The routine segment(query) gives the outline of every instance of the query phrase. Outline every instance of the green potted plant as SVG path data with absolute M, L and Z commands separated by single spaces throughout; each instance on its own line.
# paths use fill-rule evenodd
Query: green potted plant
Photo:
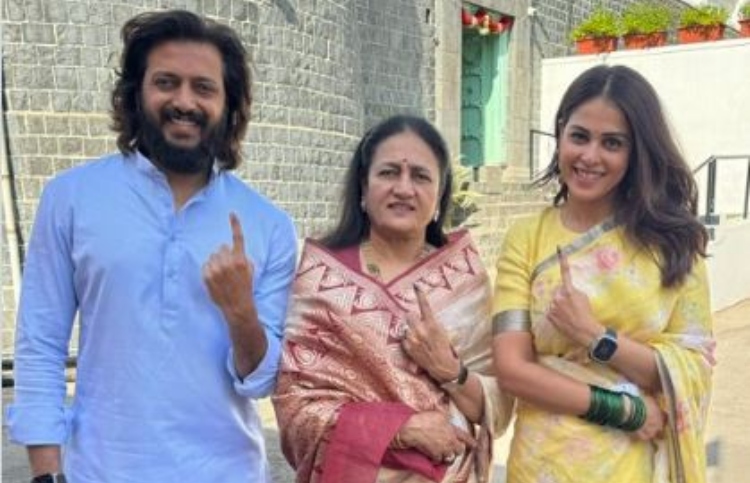
M 654 1 L 642 1 L 628 5 L 623 12 L 621 23 L 624 43 L 626 49 L 634 49 L 666 45 L 668 30 L 672 21 L 672 15 L 670 9 L 661 3 Z
M 585 19 L 571 31 L 571 37 L 576 43 L 579 54 L 586 54 L 615 51 L 617 47 L 617 42 L 620 31 L 619 22 L 617 16 L 612 12 L 599 7 L 593 11 L 591 15 Z
M 729 15 L 728 9 L 707 3 L 691 8 L 687 8 L 681 12 L 678 33 L 678 38 L 680 43 L 688 43 L 719 40 L 723 38 L 725 23 L 728 19 Z
M 740 32 L 742 37 L 750 37 L 750 1 L 743 4 L 740 8 L 739 12 L 739 16 Z
M 449 215 L 446 220 L 447 229 L 453 229 L 463 226 L 468 227 L 467 219 L 474 213 L 480 210 L 479 204 L 483 196 L 480 192 L 473 190 L 471 185 L 473 176 L 473 169 L 456 162 L 452 163 L 453 178 L 451 204 Z

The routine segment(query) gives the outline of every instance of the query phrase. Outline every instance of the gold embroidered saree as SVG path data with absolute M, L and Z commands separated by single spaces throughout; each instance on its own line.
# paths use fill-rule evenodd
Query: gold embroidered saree
M 408 271 L 386 285 L 344 263 L 338 256 L 310 240 L 305 244 L 294 285 L 286 329 L 281 371 L 273 400 L 281 433 L 282 451 L 297 472 L 297 482 L 469 482 L 488 481 L 490 469 L 492 438 L 506 427 L 512 408 L 512 401 L 502 398 L 491 372 L 490 295 L 489 279 L 467 232 L 453 235 L 449 244 L 429 254 Z M 470 370 L 480 375 L 484 391 L 484 420 L 475 428 L 451 403 L 446 393 L 405 355 L 400 345 L 408 314 L 420 314 L 413 288 L 416 284 L 426 296 L 437 320 L 445 326 L 455 349 Z M 449 466 L 433 464 L 415 451 L 392 450 L 387 447 L 400 427 L 413 412 L 436 410 L 450 413 L 453 422 L 475 435 L 479 442 L 476 449 L 468 451 Z
M 507 319 L 528 316 L 539 363 L 583 382 L 614 390 L 640 391 L 632 383 L 608 366 L 590 361 L 585 349 L 569 341 L 546 320 L 545 312 L 562 280 L 556 254 L 557 245 L 568 255 L 574 285 L 588 296 L 595 316 L 600 323 L 654 349 L 663 389 L 660 404 L 669 417 L 664 439 L 643 443 L 622 430 L 595 425 L 575 416 L 548 413 L 520 400 L 508 464 L 508 483 L 566 483 L 570 482 L 609 483 L 704 483 L 706 475 L 703 439 L 709 401 L 713 343 L 706 268 L 702 259 L 697 260 L 692 272 L 681 286 L 668 289 L 661 287 L 659 269 L 650 253 L 636 248 L 626 238 L 622 229 L 609 220 L 583 234 L 568 231 L 559 221 L 559 209 L 549 208 L 539 215 L 519 222 L 508 231 L 498 265 L 497 282 L 493 312 Z

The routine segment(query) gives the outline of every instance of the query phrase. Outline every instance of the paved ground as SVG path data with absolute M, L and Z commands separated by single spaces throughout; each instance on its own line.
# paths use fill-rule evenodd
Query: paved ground
M 750 299 L 745 299 L 743 302 L 715 314 L 715 331 L 717 339 L 717 364 L 714 375 L 714 391 L 709 420 L 707 439 L 709 446 L 709 459 L 715 463 L 711 468 L 710 483 L 737 483 L 750 481 Z
M 750 469 L 750 387 L 748 375 L 750 371 L 750 298 L 738 304 L 715 314 L 715 331 L 718 342 L 717 354 L 718 364 L 715 371 L 714 390 L 707 437 L 710 469 L 709 483 L 731 483 L 749 481 Z M 267 444 L 276 483 L 290 483 L 294 481 L 293 474 L 279 451 L 278 433 L 269 401 L 263 401 L 261 406 Z M 30 479 L 24 449 L 7 443 L 5 426 L 3 426 L 2 439 L 2 483 L 26 483 Z M 508 436 L 496 443 L 497 467 L 494 483 L 504 483 L 503 465 L 507 452 Z M 10 391 L 3 388 L 3 408 L 10 397 Z
M 270 404 L 267 400 L 263 400 L 263 411 L 264 433 L 268 448 L 268 457 L 271 463 L 273 477 L 275 483 L 294 483 L 294 476 L 293 472 L 285 460 L 279 448 L 279 440 L 278 433 Z M 3 423 L 2 434 L 2 477 L 0 481 L 4 483 L 27 483 L 30 479 L 25 449 L 17 445 L 9 444 L 5 425 Z M 3 388 L 3 409 L 11 397 L 12 390 Z

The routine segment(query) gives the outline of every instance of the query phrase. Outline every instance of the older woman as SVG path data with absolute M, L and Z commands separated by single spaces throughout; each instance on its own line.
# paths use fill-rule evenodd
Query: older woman
M 335 229 L 319 241 L 307 241 L 301 258 L 288 319 L 282 368 L 274 401 L 284 453 L 297 472 L 297 482 L 477 482 L 489 479 L 492 438 L 507 425 L 513 402 L 502 397 L 491 375 L 490 327 L 491 295 L 488 278 L 467 232 L 445 235 L 443 225 L 451 196 L 451 169 L 446 145 L 437 131 L 425 119 L 397 115 L 372 128 L 359 143 L 347 173 L 341 219 Z

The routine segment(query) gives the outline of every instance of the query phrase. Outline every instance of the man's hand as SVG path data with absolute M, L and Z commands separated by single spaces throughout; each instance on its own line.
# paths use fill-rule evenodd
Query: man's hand
M 32 476 L 36 476 L 49 473 L 59 473 L 62 471 L 60 446 L 54 445 L 32 445 L 27 447 L 30 468 Z
M 230 325 L 240 323 L 250 315 L 257 320 L 253 295 L 253 276 L 254 268 L 251 261 L 246 257 L 243 231 L 239 220 L 233 212 L 230 216 L 230 223 L 232 231 L 232 246 L 222 245 L 217 252 L 213 253 L 203 267 L 203 277 L 211 298 L 215 304 L 219 307 Z
M 220 309 L 229 326 L 229 333 L 234 350 L 234 364 L 238 377 L 243 378 L 255 370 L 267 351 L 267 338 L 259 320 L 253 296 L 253 278 L 254 268 L 251 261 L 246 257 L 244 237 L 241 226 L 236 214 L 232 213 L 229 218 L 232 231 L 232 248 L 222 244 L 219 250 L 211 255 L 203 268 L 203 277 L 211 298 Z

